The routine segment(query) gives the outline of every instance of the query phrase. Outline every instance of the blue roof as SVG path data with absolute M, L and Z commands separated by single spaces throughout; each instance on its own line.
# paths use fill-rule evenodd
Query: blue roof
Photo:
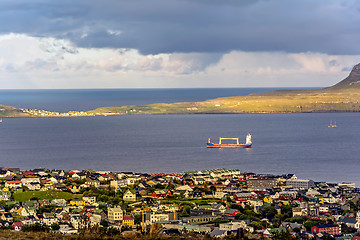
M 332 227 L 340 227 L 338 225 L 328 224 L 319 224 L 321 225 L 316 225 L 317 228 L 321 228 Z

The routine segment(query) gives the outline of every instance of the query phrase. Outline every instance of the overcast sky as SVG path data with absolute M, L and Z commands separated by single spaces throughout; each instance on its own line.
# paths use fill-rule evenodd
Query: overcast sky
M 123 88 L 232 87 L 320 87 L 333 85 L 346 77 L 353 66 L 360 62 L 360 1 L 351 0 L 196 0 L 32 0 L 0 0 L 0 88 Z

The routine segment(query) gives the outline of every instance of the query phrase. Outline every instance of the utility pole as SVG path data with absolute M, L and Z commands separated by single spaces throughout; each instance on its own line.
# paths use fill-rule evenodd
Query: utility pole
M 144 214 L 144 210 L 141 210 L 142 214 L 142 223 L 141 224 L 142 228 L 142 232 L 145 232 L 145 227 Z

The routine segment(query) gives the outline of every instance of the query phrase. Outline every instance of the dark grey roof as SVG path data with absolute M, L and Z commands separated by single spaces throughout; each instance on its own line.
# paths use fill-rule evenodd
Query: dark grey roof
M 343 219 L 339 219 L 338 222 L 345 223 L 349 223 L 354 224 L 358 221 L 355 220 L 357 219 L 353 217 L 344 217 Z
M 223 230 L 215 229 L 211 232 L 210 231 L 210 236 L 213 237 L 222 235 L 227 231 Z

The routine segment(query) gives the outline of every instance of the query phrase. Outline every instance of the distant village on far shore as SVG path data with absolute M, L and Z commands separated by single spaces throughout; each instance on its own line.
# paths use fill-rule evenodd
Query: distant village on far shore
M 63 170 L 35 169 L 22 171 L 18 168 L 0 168 L 1 185 L 0 196 L 0 224 L 2 231 L 42 231 L 65 236 L 73 234 L 99 234 L 144 239 L 168 237 L 191 236 L 206 239 L 218 238 L 231 239 L 360 239 L 357 235 L 360 230 L 360 189 L 355 187 L 355 183 L 337 183 L 315 182 L 309 179 L 301 179 L 293 174 L 275 175 L 245 172 L 235 169 L 219 169 L 168 174 L 162 173 L 155 174 L 85 170 Z

